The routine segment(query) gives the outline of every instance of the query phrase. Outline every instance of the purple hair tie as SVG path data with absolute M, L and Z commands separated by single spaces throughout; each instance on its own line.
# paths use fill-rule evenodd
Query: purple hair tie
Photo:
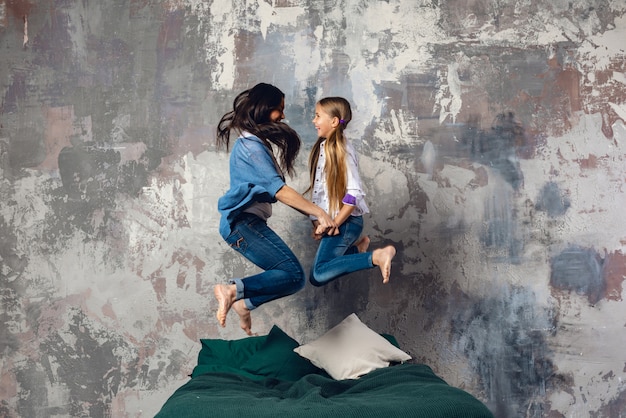
M 344 119 L 340 119 L 339 122 L 341 124 L 345 124 L 345 120 Z

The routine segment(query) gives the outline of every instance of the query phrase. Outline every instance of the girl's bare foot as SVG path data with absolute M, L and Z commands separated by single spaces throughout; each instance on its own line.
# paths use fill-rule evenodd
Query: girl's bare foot
M 219 284 L 214 287 L 214 294 L 218 302 L 218 309 L 216 315 L 218 321 L 222 327 L 225 327 L 225 323 L 227 314 L 231 307 L 235 301 L 236 295 L 236 287 L 233 283 L 232 285 Z
M 396 253 L 395 247 L 390 245 L 380 249 L 378 249 L 373 252 L 372 257 L 373 264 L 379 267 L 382 275 L 384 284 L 389 282 L 390 275 L 391 269 L 391 264 L 392 260 Z
M 362 236 L 362 237 L 358 239 L 356 243 L 354 244 L 357 248 L 359 253 L 363 253 L 366 252 L 370 244 L 370 238 L 367 236 Z
M 250 311 L 245 305 L 244 300 L 238 300 L 232 304 L 233 310 L 239 315 L 240 319 L 240 327 L 249 335 L 253 335 L 251 329 L 251 318 Z

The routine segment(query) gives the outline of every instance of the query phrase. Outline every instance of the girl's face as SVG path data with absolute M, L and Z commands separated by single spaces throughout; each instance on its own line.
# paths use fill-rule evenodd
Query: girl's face
M 338 125 L 339 121 L 337 117 L 333 117 L 324 110 L 320 104 L 316 104 L 315 111 L 315 116 L 312 121 L 318 133 L 318 137 L 328 138 L 333 131 Z
M 285 118 L 284 111 L 285 104 L 284 102 L 284 98 L 283 98 L 279 107 L 271 111 L 270 116 L 270 120 L 273 122 L 279 122 Z

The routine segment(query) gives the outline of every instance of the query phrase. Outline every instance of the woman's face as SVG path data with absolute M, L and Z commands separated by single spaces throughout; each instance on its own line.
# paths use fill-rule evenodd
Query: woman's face
M 315 112 L 315 116 L 312 121 L 318 133 L 318 137 L 327 138 L 338 125 L 339 122 L 337 117 L 333 117 L 324 110 L 320 104 L 316 104 Z
M 284 111 L 285 104 L 284 102 L 284 98 L 283 98 L 279 107 L 271 111 L 270 116 L 270 120 L 273 122 L 279 122 L 285 118 Z

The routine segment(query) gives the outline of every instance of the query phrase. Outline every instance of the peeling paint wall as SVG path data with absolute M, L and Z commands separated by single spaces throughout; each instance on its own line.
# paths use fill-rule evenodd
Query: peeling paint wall
M 300 191 L 306 187 L 305 157 L 316 137 L 311 122 L 315 101 L 324 95 L 342 95 L 352 101 L 354 116 L 348 132 L 361 156 L 361 169 L 372 212 L 365 220 L 373 247 L 393 242 L 398 248 L 390 284 L 383 286 L 376 270 L 351 275 L 320 289 L 309 286 L 296 295 L 262 306 L 253 314 L 253 329 L 263 335 L 275 323 L 303 343 L 316 337 L 354 311 L 374 330 L 394 334 L 403 348 L 449 382 L 481 398 L 498 417 L 626 417 L 626 305 L 622 291 L 626 270 L 626 161 L 626 4 L 622 1 L 461 1 L 171 0 L 50 1 L 0 0 L 0 316 L 0 415 L 8 417 L 88 416 L 93 417 L 151 417 L 193 369 L 201 338 L 244 338 L 234 317 L 223 330 L 216 325 L 212 285 L 257 271 L 219 238 L 216 202 L 228 186 L 227 155 L 214 149 L 215 126 L 238 92 L 260 81 L 274 83 L 286 93 L 286 119 L 305 140 L 297 176 L 288 183 Z M 277 204 L 271 223 L 309 268 L 315 251 L 306 217 Z

